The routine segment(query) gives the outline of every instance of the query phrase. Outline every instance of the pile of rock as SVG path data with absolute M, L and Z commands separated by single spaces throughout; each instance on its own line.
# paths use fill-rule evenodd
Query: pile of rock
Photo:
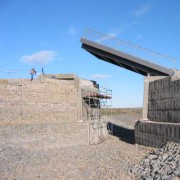
M 136 178 L 139 179 L 161 179 L 165 180 L 172 179 L 180 179 L 180 144 L 169 142 L 161 148 L 159 149 L 157 149 L 152 152 L 145 157 L 140 165 L 136 165 L 136 166 L 130 169 L 130 172 L 134 174 L 135 174 Z

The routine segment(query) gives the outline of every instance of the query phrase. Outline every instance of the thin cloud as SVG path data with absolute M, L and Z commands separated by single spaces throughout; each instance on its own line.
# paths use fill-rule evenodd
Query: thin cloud
M 140 9 L 135 10 L 132 12 L 133 16 L 136 16 L 134 17 L 138 18 L 142 17 L 150 12 L 151 8 L 150 4 L 145 4 L 143 5 L 139 8 Z
M 121 25 L 117 28 L 109 30 L 108 34 L 107 32 L 106 35 L 101 35 L 103 36 L 97 39 L 96 40 L 97 43 L 101 43 L 105 41 L 107 41 L 111 39 L 116 38 L 125 31 L 126 28 L 127 30 L 128 26 L 127 24 L 122 24 L 124 25 Z
M 108 33 L 109 35 L 114 37 L 118 36 L 124 32 L 128 27 L 129 26 L 126 22 L 126 24 L 122 24 L 118 27 L 110 30 L 110 33 Z
M 72 26 L 71 28 L 70 26 L 67 32 L 70 36 L 75 37 L 77 33 L 77 29 L 76 28 Z
M 37 52 L 30 55 L 25 55 L 20 58 L 21 61 L 27 64 L 47 64 L 54 60 L 57 55 L 57 52 L 55 51 L 47 51 L 43 50 L 38 52 Z
M 99 78 L 103 79 L 111 77 L 111 75 L 107 74 L 95 74 L 91 75 L 91 78 L 98 78 L 101 79 Z
M 118 36 L 118 34 L 114 32 L 110 32 L 112 33 L 108 33 L 108 36 L 114 37 L 113 38 Z
M 52 44 L 48 42 L 47 42 L 43 42 L 39 44 L 42 46 L 48 46 Z
M 138 40 L 142 39 L 142 36 L 138 34 L 136 37 Z

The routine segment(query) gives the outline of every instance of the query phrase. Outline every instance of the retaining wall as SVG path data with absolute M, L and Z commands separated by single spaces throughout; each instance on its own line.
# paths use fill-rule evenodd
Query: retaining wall
M 38 123 L 39 122 L 53 121 L 60 122 L 73 122 L 77 120 L 77 92 L 73 80 L 57 80 L 45 78 L 43 81 L 37 80 L 32 81 L 26 80 L 7 80 L 0 83 L 0 109 L 1 107 L 0 115 L 0 119 L 1 119 L 0 123 L 11 123 L 17 121 L 24 121 L 29 123 L 32 122 Z
M 54 123 L 32 124 L 23 124 L 5 125 L 1 125 L 0 128 L 0 148 L 4 147 L 5 146 L 19 146 L 27 148 L 36 148 L 41 149 L 57 148 L 70 146 L 81 145 L 88 145 L 88 123 L 82 122 L 75 122 L 67 123 L 63 122 L 65 123 Z
M 105 139 L 107 127 L 105 121 L 98 120 L 98 122 L 94 121 L 91 125 L 88 120 L 83 118 L 81 88 L 85 81 L 89 86 L 93 83 L 84 80 L 81 82 L 77 76 L 69 74 L 67 75 L 53 75 L 41 76 L 37 79 L 31 81 L 27 79 L 1 79 L 0 84 L 0 148 L 7 145 L 10 146 L 37 147 L 35 148 L 55 148 L 67 146 L 82 145 L 95 144 Z
M 0 137 L 1 139 L 0 146 L 10 145 L 14 146 L 19 145 L 19 146 L 44 147 L 48 148 L 55 147 L 61 147 L 82 144 L 88 144 L 88 122 L 79 122 L 80 112 L 80 102 L 81 96 L 79 96 L 79 89 L 78 78 L 73 76 L 64 77 L 61 79 L 54 79 L 47 77 L 41 78 L 31 81 L 27 79 L 10 79 L 0 80 Z
M 167 77 L 162 79 L 156 80 L 151 82 L 151 79 L 149 82 L 148 95 L 148 114 L 147 112 L 148 121 L 143 120 L 138 122 L 136 125 L 135 130 L 135 135 L 136 143 L 145 145 L 149 146 L 160 147 L 165 143 L 168 141 L 171 141 L 180 143 L 180 80 L 179 76 L 175 76 L 171 77 Z M 148 77 L 146 78 L 150 78 L 152 77 Z

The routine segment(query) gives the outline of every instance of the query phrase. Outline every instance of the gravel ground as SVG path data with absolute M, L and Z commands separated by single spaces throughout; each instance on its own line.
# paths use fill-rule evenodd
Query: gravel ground
M 144 158 L 153 148 L 149 148 L 142 146 L 131 144 L 121 141 L 118 137 L 112 136 L 109 140 L 97 145 L 87 146 L 78 146 L 55 149 L 31 149 L 19 147 L 5 147 L 0 150 L 0 180 L 9 179 L 26 180 L 43 179 L 48 179 L 52 180 L 57 179 L 59 180 L 64 179 L 76 179 L 80 180 L 87 179 L 103 179 L 126 180 L 135 179 L 135 175 L 131 173 L 130 169 L 141 162 Z M 133 128 L 137 118 L 125 114 L 107 118 L 120 126 L 129 127 Z
M 164 146 L 151 152 L 151 153 L 147 155 L 139 165 L 134 166 L 134 167 L 130 170 L 136 174 L 137 179 L 144 179 L 149 180 L 147 179 L 167 180 L 179 180 L 180 178 L 180 144 L 171 142 L 167 142 Z
M 0 150 L 0 179 L 42 179 L 106 179 L 123 179 L 121 180 L 135 179 L 134 175 L 130 173 L 130 168 L 139 163 L 146 155 L 152 149 L 141 146 L 133 145 L 121 141 L 117 138 L 113 137 L 113 138 L 105 142 L 98 145 L 88 146 L 83 146 L 69 147 L 57 149 L 41 150 L 32 150 L 20 148 L 13 148 L 7 147 Z

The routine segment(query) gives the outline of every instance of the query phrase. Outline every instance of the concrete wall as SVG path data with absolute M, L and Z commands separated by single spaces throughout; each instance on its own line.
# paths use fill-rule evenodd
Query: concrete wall
M 147 77 L 145 83 L 146 87 L 149 80 L 148 90 L 147 88 L 148 93 L 148 97 L 143 97 L 148 100 L 148 105 L 146 108 L 148 109 L 147 114 L 147 121 L 144 119 L 136 124 L 135 133 L 136 143 L 145 145 L 150 146 L 160 147 L 168 141 L 172 141 L 180 143 L 180 76 L 175 75 L 171 77 L 160 78 L 157 80 L 153 80 L 153 77 Z M 147 91 L 146 94 L 147 96 Z
M 155 81 L 150 83 L 149 88 L 149 92 L 148 111 L 148 119 L 152 121 L 161 122 L 169 122 L 180 123 L 180 79 L 176 80 L 171 79 L 171 77 L 168 77 L 161 80 Z
M 135 140 L 137 144 L 146 145 L 144 146 L 160 147 L 164 144 L 169 141 L 180 143 L 180 124 L 174 123 L 164 123 L 160 122 L 144 121 L 140 121 L 136 124 L 135 129 Z
M 142 119 L 144 120 L 148 120 L 148 109 L 149 93 L 149 86 L 150 82 L 152 82 L 160 79 L 167 78 L 164 76 L 148 76 L 144 78 L 144 93 L 143 104 L 143 108 Z

